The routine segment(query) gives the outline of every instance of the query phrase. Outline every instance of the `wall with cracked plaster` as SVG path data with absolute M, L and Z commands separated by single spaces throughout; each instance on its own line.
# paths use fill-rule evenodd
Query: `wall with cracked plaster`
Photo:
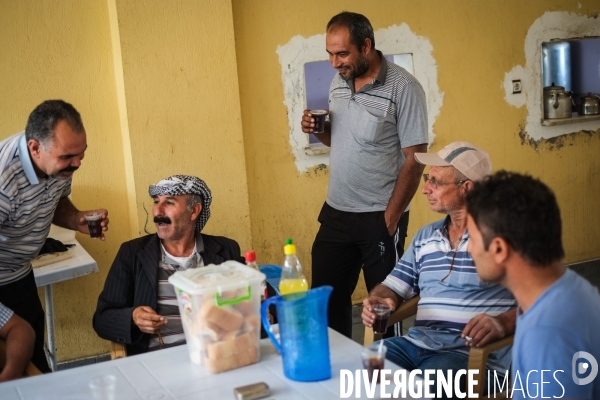
M 290 143 L 298 171 L 303 172 L 308 168 L 321 164 L 329 165 L 329 154 L 307 155 L 304 149 L 308 146 L 307 136 L 301 129 L 299 122 L 306 107 L 304 64 L 309 62 L 327 60 L 328 56 L 325 50 L 325 34 L 319 34 L 306 38 L 299 36 L 295 36 L 287 43 L 277 48 L 281 70 L 284 93 L 284 103 L 288 110 L 288 118 L 290 133 Z M 423 86 L 428 102 L 429 143 L 432 143 L 435 137 L 433 127 L 443 102 L 443 96 L 437 83 L 437 64 L 432 54 L 433 47 L 427 38 L 415 34 L 406 23 L 378 29 L 374 32 L 376 48 L 386 54 L 393 54 L 412 53 L 415 76 Z
M 526 56 L 526 66 L 517 65 L 506 73 L 502 86 L 506 94 L 505 99 L 508 104 L 517 107 L 527 106 L 527 117 L 523 129 L 529 138 L 535 141 L 552 138 L 565 134 L 587 130 L 598 130 L 598 121 L 577 122 L 572 124 L 552 126 L 542 126 L 540 121 L 543 117 L 543 91 L 541 61 L 541 49 L 542 43 L 557 39 L 568 39 L 595 36 L 600 36 L 600 21 L 597 16 L 580 15 L 562 10 L 561 12 L 546 12 L 533 23 L 529 29 L 525 38 L 523 51 Z M 516 79 L 521 79 L 524 90 L 519 94 L 512 94 L 512 82 Z
M 533 86 L 539 76 L 539 46 L 543 40 L 569 35 L 593 34 L 600 26 L 600 2 L 575 0 L 484 0 L 429 0 L 415 3 L 407 0 L 310 0 L 294 1 L 264 0 L 258 1 L 232 0 L 247 172 L 253 244 L 262 263 L 281 263 L 283 240 L 292 236 L 297 243 L 299 256 L 310 278 L 311 245 L 319 226 L 317 218 L 325 198 L 329 175 L 328 156 L 308 157 L 301 151 L 308 141 L 300 128 L 300 116 L 304 107 L 302 63 L 328 59 L 325 50 L 325 27 L 330 17 L 345 9 L 367 15 L 374 27 L 377 47 L 388 53 L 412 52 L 417 77 L 426 89 L 431 137 L 430 151 L 437 151 L 454 140 L 470 141 L 488 150 L 495 170 L 506 169 L 528 173 L 541 179 L 554 189 L 563 213 L 563 228 L 567 262 L 600 258 L 600 223 L 600 208 L 596 206 L 600 193 L 600 121 L 591 124 L 542 128 L 539 124 L 541 88 Z M 431 211 L 422 194 L 418 191 L 412 202 L 408 236 L 412 237 L 418 228 L 441 217 Z M 515 78 L 522 80 L 524 91 L 521 95 L 508 94 L 506 83 Z M 354 301 L 359 302 L 364 291 L 355 292 Z

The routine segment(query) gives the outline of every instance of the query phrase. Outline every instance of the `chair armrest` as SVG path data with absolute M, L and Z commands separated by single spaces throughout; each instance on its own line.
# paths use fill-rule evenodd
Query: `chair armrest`
M 125 344 L 113 342 L 111 340 L 110 345 L 110 354 L 111 360 L 113 360 L 127 357 L 127 353 Z
M 389 319 L 388 326 L 404 320 L 411 316 L 416 315 L 418 303 L 420 299 L 419 294 L 405 301 L 391 314 Z
M 33 376 L 42 375 L 42 372 L 31 362 L 29 362 L 25 370 L 24 376 Z
M 404 302 L 391 314 L 388 322 L 388 326 L 404 320 L 405 319 L 416 314 L 417 312 L 417 307 L 420 296 L 417 295 Z M 364 345 L 367 346 L 373 342 L 377 340 L 381 340 L 383 334 L 374 334 L 372 327 L 365 327 L 364 338 Z
M 495 342 L 493 342 L 479 348 L 474 347 L 470 349 L 468 363 L 468 369 L 475 369 L 481 372 L 479 378 L 478 376 L 477 384 L 473 386 L 473 392 L 478 393 L 480 398 L 484 396 L 485 387 L 483 384 L 488 356 L 493 352 L 503 348 L 512 344 L 514 340 L 514 335 L 510 335 Z

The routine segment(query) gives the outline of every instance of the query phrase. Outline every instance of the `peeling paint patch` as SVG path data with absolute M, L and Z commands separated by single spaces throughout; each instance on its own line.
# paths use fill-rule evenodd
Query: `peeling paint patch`
M 315 176 L 327 175 L 329 172 L 329 168 L 327 164 L 322 163 L 315 166 L 309 168 L 305 170 L 305 174 L 308 176 Z
M 546 12 L 532 24 L 526 36 L 524 49 L 526 57 L 526 66 L 517 65 L 506 73 L 502 85 L 505 91 L 505 101 L 509 104 L 518 108 L 526 105 L 528 113 L 526 120 L 519 128 L 519 136 L 523 145 L 528 144 L 538 150 L 540 143 L 549 143 L 546 139 L 565 136 L 576 137 L 572 136 L 580 132 L 593 132 L 597 130 L 599 125 L 598 121 L 591 121 L 555 126 L 542 126 L 541 121 L 543 117 L 543 95 L 541 63 L 541 47 L 543 42 L 559 39 L 578 38 L 588 36 L 600 36 L 600 25 L 594 16 L 579 15 L 567 12 Z M 512 94 L 512 82 L 515 78 L 522 81 L 523 92 L 519 94 Z
M 568 133 L 550 138 L 542 138 L 538 140 L 535 140 L 528 135 L 525 129 L 525 122 L 522 122 L 519 126 L 519 130 L 518 135 L 521 141 L 521 145 L 527 145 L 532 147 L 537 152 L 544 150 L 551 151 L 555 151 L 567 146 L 573 146 L 576 144 L 580 144 L 581 139 L 589 139 L 595 136 L 595 138 L 600 139 L 600 129 L 595 131 L 591 130 L 582 130 Z
M 309 62 L 329 60 L 325 48 L 325 33 L 307 38 L 295 35 L 286 45 L 278 46 L 277 51 L 282 71 L 282 79 L 284 91 L 284 103 L 287 107 L 290 132 L 290 143 L 295 160 L 295 164 L 299 172 L 305 172 L 312 167 L 329 164 L 329 154 L 307 155 L 303 149 L 308 146 L 308 136 L 302 132 L 300 123 L 306 103 L 306 97 L 304 81 L 304 64 Z M 442 106 L 444 94 L 440 91 L 437 81 L 437 63 L 433 55 L 433 47 L 428 38 L 414 34 L 406 23 L 399 26 L 395 25 L 374 32 L 377 48 L 385 54 L 397 54 L 412 53 L 415 75 L 423 87 L 427 99 L 429 143 L 433 143 L 435 136 L 433 128 Z M 318 172 L 313 169 L 310 174 Z

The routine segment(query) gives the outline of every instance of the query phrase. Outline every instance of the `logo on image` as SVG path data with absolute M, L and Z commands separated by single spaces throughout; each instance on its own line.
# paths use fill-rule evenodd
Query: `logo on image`
M 572 377 L 575 384 L 580 385 L 586 385 L 592 382 L 596 377 L 598 373 L 598 365 L 597 361 L 594 356 L 587 352 L 583 351 L 579 351 L 573 355 L 572 362 Z M 586 374 L 588 370 L 590 370 L 589 375 L 584 378 L 578 377 Z M 587 361 L 581 361 L 581 359 L 585 359 Z

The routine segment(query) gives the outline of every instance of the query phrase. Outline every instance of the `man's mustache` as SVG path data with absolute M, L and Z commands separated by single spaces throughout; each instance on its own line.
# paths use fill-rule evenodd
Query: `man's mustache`
M 60 172 L 72 172 L 76 171 L 79 167 L 70 166 L 68 167 L 67 167 L 61 170 Z
M 156 216 L 158 217 L 154 217 L 154 223 L 160 223 L 171 224 L 171 219 L 168 217 L 164 217 Z

